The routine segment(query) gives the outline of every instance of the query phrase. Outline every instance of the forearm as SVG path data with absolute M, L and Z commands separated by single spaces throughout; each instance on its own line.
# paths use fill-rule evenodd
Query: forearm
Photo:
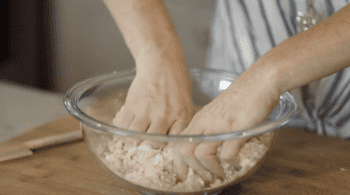
M 116 22 L 123 35 L 124 39 L 136 62 L 136 66 L 140 65 L 144 66 L 144 63 L 137 63 L 137 62 L 146 58 L 156 58 L 176 62 L 178 66 L 185 66 L 185 58 L 183 50 L 170 16 L 162 0 L 104 0 L 105 3 Z
M 265 78 L 270 80 L 267 86 L 273 86 L 281 93 L 332 74 L 350 65 L 350 6 L 348 5 L 331 16 L 308 30 L 292 37 L 277 46 L 258 60 L 246 73 L 252 76 L 261 73 L 266 74 Z

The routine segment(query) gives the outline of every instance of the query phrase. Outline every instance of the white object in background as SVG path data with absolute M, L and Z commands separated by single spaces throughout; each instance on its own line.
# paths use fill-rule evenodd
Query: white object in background
M 52 93 L 43 91 L 29 87 L 24 87 L 6 83 L 2 81 L 0 83 L 0 143 L 14 137 L 18 136 L 23 133 L 33 128 L 42 124 L 50 121 L 58 117 L 68 113 L 64 107 L 63 102 L 63 95 L 61 94 Z

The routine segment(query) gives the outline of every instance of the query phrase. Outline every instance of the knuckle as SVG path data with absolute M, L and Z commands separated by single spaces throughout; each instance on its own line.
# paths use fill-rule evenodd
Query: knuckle
M 155 116 L 157 122 L 164 123 L 166 120 L 167 122 L 167 117 L 166 116 L 157 114 L 156 117 Z
M 185 118 L 186 116 L 187 115 L 185 110 L 180 108 L 175 109 L 173 111 L 173 115 L 177 118 L 182 119 L 180 118 Z
M 142 116 L 147 114 L 148 112 L 148 107 L 149 106 L 145 105 L 141 104 L 143 105 L 138 105 L 133 107 L 133 112 L 137 115 L 138 115 Z

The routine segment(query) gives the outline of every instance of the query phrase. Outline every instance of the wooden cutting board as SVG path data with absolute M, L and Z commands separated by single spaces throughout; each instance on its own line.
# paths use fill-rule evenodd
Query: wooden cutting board
M 226 190 L 221 194 L 268 195 L 288 195 L 301 194 L 310 195 L 315 194 L 350 195 L 350 142 L 337 139 L 318 136 L 316 134 L 299 129 L 294 129 L 285 127 L 276 132 L 274 143 L 261 168 L 249 179 Z M 100 165 L 89 152 L 84 142 L 77 142 L 54 147 L 38 150 L 31 157 L 0 163 L 0 195 L 7 195 L 53 195 L 57 194 L 62 195 L 119 194 L 126 195 L 137 194 L 132 187 L 122 180 L 116 180 L 105 173 Z M 69 116 L 65 116 L 35 129 L 8 142 L 24 141 L 74 130 L 80 127 L 78 121 Z

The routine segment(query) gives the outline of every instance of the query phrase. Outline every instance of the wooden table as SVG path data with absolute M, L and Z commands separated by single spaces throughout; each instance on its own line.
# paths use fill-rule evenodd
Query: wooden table
M 285 195 L 293 194 L 317 195 L 324 194 L 331 195 L 350 195 L 350 142 L 333 138 L 321 137 L 311 132 L 285 127 L 276 132 L 273 145 L 262 167 L 250 178 L 221 193 L 224 194 L 259 195 Z M 84 142 L 73 143 L 35 151 L 34 156 L 0 163 L 0 195 L 27 195 L 31 194 L 36 195 L 64 195 L 121 194 L 125 195 L 138 194 L 127 183 L 122 180 L 117 181 L 106 174 L 100 165 L 89 152 Z M 79 127 L 79 122 L 70 117 L 63 117 L 46 124 L 10 141 L 24 141 L 74 130 Z

